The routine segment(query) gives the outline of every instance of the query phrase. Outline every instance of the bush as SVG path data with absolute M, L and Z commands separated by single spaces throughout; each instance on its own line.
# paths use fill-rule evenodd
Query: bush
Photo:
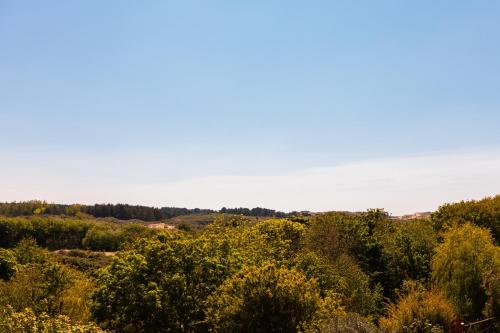
M 94 251 L 116 251 L 121 243 L 121 233 L 117 230 L 108 226 L 102 225 L 97 225 L 89 229 L 82 241 L 83 247 Z
M 8 306 L 1 310 L 0 311 L 0 331 L 3 333 L 105 333 L 105 332 L 93 324 L 87 324 L 73 323 L 68 317 L 59 315 L 51 317 L 45 313 L 36 314 L 29 308 L 18 312 L 14 311 L 12 307 Z
M 384 329 L 388 332 L 399 333 L 414 333 L 445 332 L 452 320 L 456 318 L 456 314 L 452 305 L 442 292 L 436 289 L 428 291 L 413 282 L 406 282 L 404 288 L 405 293 L 401 295 L 398 301 L 389 305 L 387 316 L 380 319 L 380 327 Z
M 319 290 L 316 280 L 312 279 L 308 280 L 303 273 L 293 269 L 277 268 L 274 263 L 268 263 L 260 267 L 251 267 L 225 281 L 209 298 L 207 302 L 206 319 L 211 329 L 215 332 L 297 332 L 300 328 L 309 327 L 318 317 L 324 305 Z
M 73 320 L 83 321 L 88 319 L 89 311 L 90 295 L 94 287 L 92 281 L 86 276 L 81 273 L 54 261 L 52 257 L 48 255 L 47 251 L 35 246 L 33 240 L 24 240 L 12 252 L 17 255 L 17 272 L 7 281 L 0 281 L 0 307 L 10 306 L 16 311 L 22 311 L 26 308 L 30 308 L 36 313 L 44 312 L 51 315 L 62 314 L 67 315 Z
M 49 256 L 49 252 L 45 249 L 38 247 L 36 241 L 32 238 L 26 238 L 21 240 L 13 250 L 16 256 L 16 259 L 19 264 L 40 263 L 44 263 L 48 260 Z
M 12 251 L 0 248 L 0 279 L 8 281 L 15 274 L 17 270 L 17 262 L 14 254 Z

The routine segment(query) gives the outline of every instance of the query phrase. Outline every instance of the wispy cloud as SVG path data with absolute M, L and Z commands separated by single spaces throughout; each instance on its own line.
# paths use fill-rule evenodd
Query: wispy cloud
M 37 198 L 58 202 L 122 202 L 162 206 L 167 205 L 213 208 L 243 206 L 247 207 L 262 206 L 282 210 L 310 210 L 314 211 L 337 210 L 362 210 L 375 207 L 383 207 L 396 215 L 418 211 L 434 210 L 442 203 L 466 199 L 479 198 L 500 193 L 500 149 L 490 149 L 485 151 L 433 154 L 387 158 L 319 168 L 311 168 L 278 174 L 260 175 L 233 175 L 229 173 L 219 174 L 213 170 L 204 176 L 167 177 L 171 160 L 157 156 L 142 155 L 140 161 L 129 156 L 116 156 L 112 158 L 72 160 L 59 163 L 55 160 L 18 166 L 5 164 L 1 166 L 0 187 L 0 200 L 22 200 Z M 170 168 L 182 168 L 182 164 Z

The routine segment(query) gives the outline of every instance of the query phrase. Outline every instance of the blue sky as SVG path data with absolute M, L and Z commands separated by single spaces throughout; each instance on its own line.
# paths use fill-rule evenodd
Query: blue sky
M 342 201 L 342 188 L 309 188 L 302 199 L 280 190 L 275 177 L 291 177 L 306 171 L 385 160 L 397 165 L 416 156 L 429 162 L 437 155 L 449 156 L 450 161 L 480 153 L 484 165 L 493 166 L 500 151 L 500 3 L 496 1 L 258 1 L 246 2 L 224 1 L 72 1 L 0 1 L 0 147 L 2 155 L 0 200 L 42 199 L 69 202 L 121 201 L 159 205 L 203 206 L 260 205 L 281 209 L 342 209 L 336 201 L 358 210 L 370 207 L 370 199 L 396 212 L 433 208 L 456 197 L 434 191 L 443 186 L 439 178 L 429 185 L 428 192 L 412 191 L 410 185 L 401 181 L 399 189 L 408 192 L 407 201 L 417 201 L 436 193 L 434 201 L 421 205 L 391 204 L 396 194 L 379 203 L 377 191 L 360 190 L 361 206 Z M 281 200 L 259 199 L 259 190 L 250 195 L 235 194 L 232 177 L 264 177 L 264 188 L 274 188 Z M 470 184 L 450 192 L 469 197 L 491 195 L 500 185 L 493 167 L 486 176 L 495 187 L 471 189 Z M 219 201 L 214 201 L 209 189 L 220 185 L 231 194 L 218 193 Z M 206 179 L 220 177 L 203 194 L 199 193 Z M 318 197 L 332 197 L 331 204 L 315 205 Z M 456 179 L 468 178 L 472 169 L 463 169 Z M 452 174 L 455 166 L 449 163 L 442 175 Z M 182 182 L 184 195 L 170 186 Z

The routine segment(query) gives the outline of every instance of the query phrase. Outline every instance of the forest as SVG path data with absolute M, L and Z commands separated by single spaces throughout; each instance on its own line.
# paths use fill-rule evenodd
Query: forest
M 479 200 L 444 204 L 428 218 L 397 219 L 382 209 L 372 209 L 362 212 L 283 213 L 261 208 L 224 208 L 219 211 L 120 205 L 60 205 L 37 201 L 0 204 L 0 332 L 14 333 L 27 332 L 124 332 L 316 332 L 335 333 L 346 332 L 381 333 L 500 332 L 500 195 Z M 214 212 L 214 220 L 199 230 L 188 228 L 150 228 L 148 221 L 166 221 L 174 216 Z
M 120 204 L 100 204 L 90 205 L 72 204 L 72 205 L 48 203 L 44 201 L 35 200 L 24 202 L 10 202 L 0 203 L 0 215 L 15 217 L 16 216 L 45 215 L 65 215 L 74 216 L 78 214 L 86 214 L 95 217 L 110 217 L 122 220 L 130 220 L 135 219 L 145 221 L 159 221 L 166 218 L 170 218 L 187 215 L 217 213 L 216 212 L 222 213 L 261 217 L 287 217 L 286 213 L 269 209 L 257 207 L 251 209 L 247 208 L 228 208 L 224 207 L 217 211 L 209 209 L 204 209 L 196 208 L 192 209 L 176 207 L 164 207 L 160 208 L 136 205 Z

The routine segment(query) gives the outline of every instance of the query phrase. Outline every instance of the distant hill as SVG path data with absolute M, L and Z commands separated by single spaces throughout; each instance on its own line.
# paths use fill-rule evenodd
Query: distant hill
M 431 217 L 432 212 L 416 212 L 416 213 L 404 215 L 396 217 L 397 218 L 402 220 L 421 219 L 427 219 Z

